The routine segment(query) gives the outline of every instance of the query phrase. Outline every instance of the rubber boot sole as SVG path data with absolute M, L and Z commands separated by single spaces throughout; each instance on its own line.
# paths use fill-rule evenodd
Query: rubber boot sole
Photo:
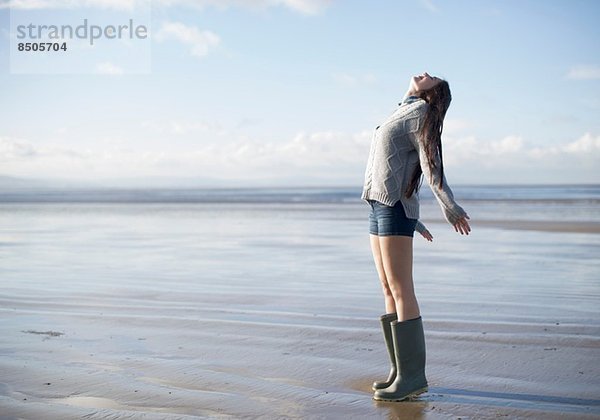
M 407 400 L 412 399 L 428 391 L 428 387 L 426 386 L 410 393 L 407 395 L 401 398 L 393 398 L 389 399 L 385 398 L 377 398 L 373 397 L 373 399 L 377 401 L 390 402 L 398 402 Z

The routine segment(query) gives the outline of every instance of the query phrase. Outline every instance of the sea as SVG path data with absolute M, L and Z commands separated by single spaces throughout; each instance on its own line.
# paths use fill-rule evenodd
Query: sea
M 115 287 L 138 284 L 161 289 L 182 282 L 191 287 L 214 289 L 241 287 L 253 293 L 262 288 L 294 284 L 307 290 L 336 289 L 345 272 L 352 278 L 352 268 L 375 277 L 368 237 L 368 204 L 360 199 L 361 190 L 353 187 L 308 187 L 304 188 L 190 188 L 10 189 L 0 192 L 0 267 L 1 287 L 55 289 L 60 286 L 69 289 Z M 439 205 L 428 188 L 421 188 L 421 218 L 435 237 L 433 243 L 428 243 L 415 232 L 415 271 L 424 269 L 457 270 L 455 265 L 446 266 L 460 249 L 469 254 L 456 257 L 472 268 L 485 261 L 487 270 L 494 272 L 516 265 L 525 250 L 535 260 L 521 268 L 529 274 L 525 278 L 538 278 L 542 272 L 555 278 L 565 267 L 551 273 L 545 269 L 561 260 L 577 275 L 568 275 L 569 282 L 580 280 L 597 298 L 600 276 L 598 269 L 600 212 L 600 185 L 506 185 L 502 186 L 453 186 L 455 199 L 469 214 L 472 231 L 468 237 L 459 235 L 444 219 Z M 418 264 L 434 258 L 441 264 Z M 378 292 L 377 282 L 368 286 Z M 501 254 L 505 260 L 495 260 Z
M 279 209 L 290 209 L 297 205 L 334 205 L 341 211 L 366 206 L 365 202 L 360 199 L 361 189 L 354 187 L 234 188 L 230 187 L 220 188 L 72 188 L 10 188 L 0 189 L 0 203 L 6 211 L 27 208 L 27 204 L 109 204 L 162 205 L 184 206 L 193 204 L 214 206 L 223 205 L 253 205 L 257 208 L 269 209 L 269 205 Z M 519 220 L 600 222 L 600 184 L 584 185 L 477 185 L 453 186 L 455 198 L 472 215 L 483 220 Z M 431 190 L 422 186 L 419 193 L 424 217 L 438 220 L 441 216 Z

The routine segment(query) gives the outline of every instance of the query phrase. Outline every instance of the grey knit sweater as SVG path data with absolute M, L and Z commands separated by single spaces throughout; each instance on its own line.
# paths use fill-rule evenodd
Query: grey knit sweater
M 408 218 L 419 219 L 419 195 L 414 193 L 408 198 L 403 194 L 407 191 L 410 179 L 417 165 L 421 166 L 423 174 L 439 204 L 447 221 L 452 225 L 467 213 L 457 203 L 444 175 L 443 179 L 443 187 L 439 188 L 440 173 L 438 157 L 434 171 L 430 171 L 424 140 L 418 134 L 429 106 L 426 101 L 416 96 L 406 96 L 397 109 L 388 119 L 374 130 L 365 175 L 365 180 L 361 199 L 366 200 L 374 200 L 389 206 L 393 206 L 400 200 Z

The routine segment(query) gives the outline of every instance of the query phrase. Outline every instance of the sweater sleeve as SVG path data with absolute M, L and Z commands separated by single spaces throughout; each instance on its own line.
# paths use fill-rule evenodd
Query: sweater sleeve
M 445 175 L 443 177 L 443 187 L 440 188 L 440 157 L 436 156 L 434 169 L 430 171 L 429 160 L 426 151 L 424 140 L 420 138 L 417 132 L 413 133 L 414 138 L 413 142 L 418 151 L 420 164 L 423 173 L 433 193 L 441 207 L 445 217 L 448 222 L 453 225 L 462 217 L 467 214 L 463 209 L 454 199 L 453 193 L 447 182 Z
M 426 226 L 420 221 L 418 220 L 416 224 L 415 229 L 416 231 L 422 234 L 423 233 L 427 230 Z

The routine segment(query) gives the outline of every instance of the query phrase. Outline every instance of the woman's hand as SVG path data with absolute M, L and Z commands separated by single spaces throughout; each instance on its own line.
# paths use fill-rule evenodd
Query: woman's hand
M 461 235 L 465 234 L 468 235 L 471 230 L 470 226 L 467 220 L 471 218 L 467 215 L 466 215 L 462 217 L 454 224 L 455 231 L 461 233 Z
M 432 234 L 426 229 L 419 233 L 425 238 L 425 239 L 431 242 L 432 242 L 433 238 Z

